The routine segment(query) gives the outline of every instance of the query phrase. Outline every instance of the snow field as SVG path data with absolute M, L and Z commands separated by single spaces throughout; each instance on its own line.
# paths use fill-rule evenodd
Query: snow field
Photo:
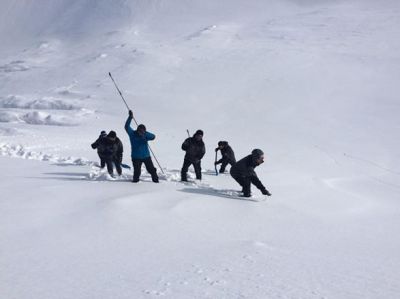
M 17 3 L 5 2 L 0 5 L 0 177 L 0 290 L 6 298 L 262 298 L 399 298 L 400 243 L 398 239 L 400 174 L 399 111 L 400 6 L 396 1 L 213 1 L 98 1 L 86 0 L 74 3 L 65 0 L 36 2 L 22 0 Z M 130 164 L 130 144 L 123 128 L 127 112 L 107 73 L 112 73 L 138 120 L 158 137 L 151 144 L 165 172 L 154 185 L 145 171 L 139 184 L 131 184 L 132 173 L 124 168 L 122 178 L 112 178 L 98 167 L 97 153 L 89 147 L 102 130 L 115 130 L 124 145 L 124 163 Z M 214 147 L 219 140 L 229 140 L 239 160 L 256 147 L 264 150 L 267 162 L 255 170 L 273 196 L 266 199 L 253 187 L 254 200 L 238 200 L 236 193 L 238 186 L 229 175 L 214 176 Z M 207 152 L 203 162 L 203 182 L 182 184 L 179 180 L 184 153 L 180 149 L 188 128 L 191 133 L 200 128 L 204 130 Z

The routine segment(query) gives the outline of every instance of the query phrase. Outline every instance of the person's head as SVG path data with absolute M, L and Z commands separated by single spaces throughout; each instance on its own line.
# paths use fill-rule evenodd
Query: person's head
M 106 131 L 102 130 L 104 131 L 101 131 L 100 136 L 102 137 L 106 137 L 107 135 Z
M 115 140 L 117 136 L 115 131 L 110 131 L 107 136 L 109 139 L 114 140 Z
M 219 141 L 218 144 L 218 148 L 221 149 L 222 149 L 228 145 L 228 142 L 226 141 Z
M 146 128 L 144 124 L 139 124 L 137 128 L 137 131 L 139 135 L 143 136 L 146 132 Z
M 252 154 L 251 152 L 253 160 L 256 164 L 257 165 L 259 165 L 263 163 L 264 161 L 264 152 L 260 149 L 253 149 Z
M 194 137 L 197 141 L 201 141 L 203 137 L 204 133 L 203 131 L 199 129 L 199 131 L 198 129 L 194 135 Z

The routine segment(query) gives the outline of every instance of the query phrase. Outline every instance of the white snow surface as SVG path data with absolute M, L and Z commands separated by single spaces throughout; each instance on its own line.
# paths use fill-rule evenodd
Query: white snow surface
M 114 0 L 68 0 L 16 1 L 0 1 L 0 217 L 0 298 L 261 298 L 400 298 L 400 101 L 400 1 L 226 0 Z M 150 144 L 161 164 L 160 184 L 154 184 L 144 170 L 141 182 L 133 185 L 131 170 L 124 169 L 121 177 L 113 178 L 99 168 L 97 153 L 89 147 L 102 130 L 115 130 L 124 143 L 124 163 L 130 164 L 130 143 L 123 127 L 127 116 L 127 110 L 107 73 L 112 73 L 136 118 L 158 137 Z M 244 201 L 235 195 L 239 187 L 229 174 L 214 176 L 214 150 L 219 140 L 228 140 L 239 160 L 255 148 L 264 149 L 266 162 L 255 170 L 273 196 L 266 198 L 253 186 L 253 198 Z M 203 181 L 184 184 L 179 182 L 184 153 L 180 148 L 187 130 L 203 129 L 207 152 L 203 162 Z M 192 168 L 188 177 L 194 181 Z

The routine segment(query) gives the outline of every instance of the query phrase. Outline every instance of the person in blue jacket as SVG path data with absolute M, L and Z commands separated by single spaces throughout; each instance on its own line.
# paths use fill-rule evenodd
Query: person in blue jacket
M 134 168 L 133 181 L 134 183 L 138 182 L 141 174 L 141 169 L 142 163 L 144 163 L 147 171 L 151 174 L 152 180 L 154 183 L 158 183 L 159 179 L 157 173 L 157 169 L 155 168 L 150 155 L 148 143 L 149 140 L 155 140 L 155 135 L 151 133 L 146 131 L 146 127 L 142 124 L 138 125 L 137 129 L 136 131 L 131 128 L 130 125 L 133 118 L 133 112 L 129 109 L 129 115 L 126 121 L 125 125 L 125 129 L 130 138 L 131 148 L 131 155 L 133 167 Z

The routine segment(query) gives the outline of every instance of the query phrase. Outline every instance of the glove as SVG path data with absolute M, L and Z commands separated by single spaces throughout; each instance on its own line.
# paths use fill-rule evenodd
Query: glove
M 218 165 L 218 162 L 216 161 L 215 160 L 214 165 Z
M 264 189 L 261 190 L 261 191 L 263 195 L 271 196 L 272 195 L 268 190 Z
M 215 152 L 218 152 L 219 148 L 217 148 L 216 147 Z
M 129 110 L 129 117 L 132 118 L 133 118 L 133 114 L 132 110 Z

